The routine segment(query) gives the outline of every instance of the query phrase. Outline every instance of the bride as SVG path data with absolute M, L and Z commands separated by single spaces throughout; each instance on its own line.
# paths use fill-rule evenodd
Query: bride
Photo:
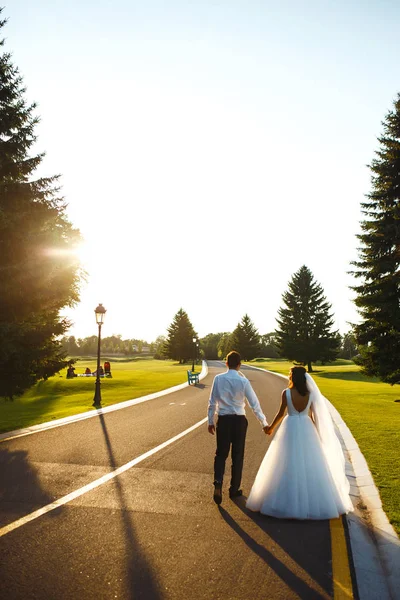
M 331 519 L 354 510 L 349 494 L 350 487 L 345 473 L 344 456 L 331 419 L 326 401 L 311 376 L 307 374 L 304 367 L 296 366 L 289 371 L 289 388 L 283 391 L 280 408 L 267 432 L 270 436 L 283 419 L 283 423 L 272 441 L 260 467 L 246 504 L 250 510 L 275 517 L 299 519 Z M 286 408 L 289 414 L 284 418 Z

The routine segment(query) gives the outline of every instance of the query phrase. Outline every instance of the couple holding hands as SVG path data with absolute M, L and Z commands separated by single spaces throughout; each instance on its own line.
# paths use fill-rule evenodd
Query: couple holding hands
M 349 494 L 350 487 L 345 472 L 344 457 L 340 443 L 336 435 L 326 400 L 310 375 L 300 366 L 292 367 L 289 374 L 289 387 L 282 392 L 281 405 L 272 423 L 268 424 L 257 397 L 248 379 L 240 372 L 241 358 L 238 352 L 232 350 L 227 357 L 227 372 L 215 375 L 208 406 L 208 432 L 216 435 L 217 447 L 214 462 L 214 501 L 219 505 L 222 501 L 222 488 L 226 460 L 231 449 L 232 468 L 229 492 L 230 499 L 242 496 L 241 483 L 247 425 L 245 412 L 246 399 L 267 435 L 272 435 L 277 427 L 282 423 L 272 441 L 260 466 L 246 504 L 250 510 L 278 518 L 307 519 L 331 519 L 354 510 Z M 217 425 L 213 424 L 217 414 Z

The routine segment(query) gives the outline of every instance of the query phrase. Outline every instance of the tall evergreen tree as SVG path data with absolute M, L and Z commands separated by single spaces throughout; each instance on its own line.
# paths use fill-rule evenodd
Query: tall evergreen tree
M 164 353 L 167 357 L 183 363 L 193 358 L 194 354 L 194 346 L 193 339 L 198 337 L 186 312 L 181 308 L 176 314 L 171 324 L 168 329 L 168 335 L 164 347 Z
M 286 306 L 279 309 L 277 322 L 280 327 L 275 331 L 280 354 L 287 359 L 307 365 L 308 371 L 312 373 L 312 362 L 321 361 L 328 362 L 336 357 L 339 349 L 340 339 L 338 332 L 331 331 L 334 321 L 333 317 L 330 313 L 331 305 L 327 302 L 321 285 L 315 281 L 312 273 L 306 266 L 302 266 L 293 276 L 288 285 L 288 290 L 282 296 L 283 301 Z
M 68 321 L 60 316 L 60 310 L 77 302 L 80 273 L 77 258 L 71 251 L 80 239 L 79 232 L 72 227 L 65 214 L 66 204 L 58 195 L 57 176 L 33 179 L 33 174 L 43 159 L 43 154 L 29 154 L 36 139 L 34 131 L 39 119 L 34 116 L 36 104 L 27 105 L 24 99 L 25 90 L 17 69 L 12 65 L 10 53 L 2 53 L 0 57 L 0 243 L 2 292 L 0 296 L 0 396 L 12 397 L 19 394 L 39 380 L 53 375 L 66 365 L 65 356 L 60 338 L 69 327 Z M 0 20 L 0 30 L 5 24 L 5 20 Z
M 260 335 L 258 331 L 248 315 L 246 313 L 238 324 L 233 333 L 232 340 L 233 346 L 232 350 L 235 349 L 241 356 L 242 360 L 247 361 L 252 360 L 260 355 Z
M 360 346 L 360 362 L 366 375 L 379 377 L 383 381 L 392 384 L 400 384 L 400 94 L 398 94 L 393 111 L 390 111 L 383 122 L 383 134 L 378 140 L 381 145 L 369 167 L 372 172 L 372 192 L 366 196 L 367 201 L 361 204 L 365 220 L 361 222 L 362 232 L 358 237 L 362 244 L 359 250 L 359 260 L 352 264 L 357 268 L 352 274 L 363 280 L 361 284 L 353 287 L 357 294 L 355 301 L 363 322 L 353 327 L 357 342 Z

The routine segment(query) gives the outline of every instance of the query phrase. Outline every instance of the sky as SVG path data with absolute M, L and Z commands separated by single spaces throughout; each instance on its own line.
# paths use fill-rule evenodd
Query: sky
M 323 288 L 335 318 L 335 328 L 344 334 L 359 319 L 353 302 L 351 261 L 356 259 L 361 215 L 360 204 L 371 189 L 369 165 L 378 149 L 383 120 L 400 90 L 400 3 L 396 0 L 307 0 L 197 0 L 85 0 L 10 0 L 2 13 L 9 20 L 2 33 L 27 88 L 25 100 L 38 103 L 37 151 L 47 152 L 37 175 L 61 174 L 62 191 L 68 204 L 67 215 L 85 238 L 80 255 L 88 276 L 81 292 L 81 303 L 66 313 L 73 323 L 68 334 L 83 337 L 96 334 L 94 310 L 100 301 L 107 310 L 102 333 L 151 341 L 165 333 L 176 312 L 183 307 L 199 335 L 233 330 L 246 312 L 262 334 L 274 330 L 282 297 L 293 274 L 305 263 Z

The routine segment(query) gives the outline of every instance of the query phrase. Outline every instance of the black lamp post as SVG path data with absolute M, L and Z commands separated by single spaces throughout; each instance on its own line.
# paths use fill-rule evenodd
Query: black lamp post
M 96 320 L 97 325 L 98 323 L 98 341 L 97 364 L 96 376 L 95 389 L 95 393 L 94 397 L 93 406 L 97 408 L 101 406 L 101 392 L 100 385 L 101 387 L 100 376 L 100 359 L 101 337 L 101 327 L 104 321 L 106 310 L 101 303 L 95 310 Z
M 194 336 L 193 338 L 193 355 L 192 368 L 192 372 L 194 372 L 194 367 L 196 351 L 196 344 L 197 340 Z

